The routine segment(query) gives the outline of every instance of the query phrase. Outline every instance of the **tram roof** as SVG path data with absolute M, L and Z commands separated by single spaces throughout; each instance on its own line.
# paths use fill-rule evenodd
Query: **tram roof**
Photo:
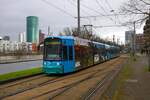
M 67 39 L 80 40 L 86 42 L 92 42 L 97 45 L 102 45 L 100 46 L 104 45 L 106 49 L 107 48 L 115 48 L 117 46 L 114 46 L 102 43 L 88 40 L 87 39 L 83 39 L 78 37 L 68 36 L 49 36 L 46 38 L 54 38 Z
M 54 38 L 67 39 L 74 39 L 74 37 L 72 36 L 49 36 L 46 38 Z
M 102 45 L 106 45 L 103 43 L 93 41 L 94 44 Z

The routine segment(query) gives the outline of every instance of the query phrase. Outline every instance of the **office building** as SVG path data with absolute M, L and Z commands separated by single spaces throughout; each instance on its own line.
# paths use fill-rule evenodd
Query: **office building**
M 27 19 L 27 31 L 26 29 L 27 37 L 27 42 L 35 43 L 38 44 L 39 42 L 39 31 L 38 27 L 39 27 L 38 21 L 38 17 L 34 16 L 28 16 Z
M 125 34 L 125 44 L 127 45 L 131 45 L 133 41 L 133 39 L 134 31 L 126 31 Z
M 42 33 L 41 29 L 39 32 L 39 44 L 43 43 L 44 41 L 45 35 L 46 34 Z
M 19 42 L 26 42 L 26 33 L 24 32 L 20 33 L 19 34 Z
M 9 41 L 10 39 L 10 37 L 9 36 L 5 36 L 4 35 L 3 40 L 5 40 Z

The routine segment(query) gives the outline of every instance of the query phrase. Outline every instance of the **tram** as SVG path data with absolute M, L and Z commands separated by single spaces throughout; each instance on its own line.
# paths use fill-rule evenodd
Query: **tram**
M 43 64 L 43 69 L 44 73 L 49 74 L 61 74 L 73 72 L 81 69 L 95 65 L 113 58 L 119 56 L 119 47 L 113 46 L 106 44 L 92 41 L 85 39 L 80 38 L 71 36 L 49 36 L 51 37 L 47 37 L 44 41 L 44 45 Z

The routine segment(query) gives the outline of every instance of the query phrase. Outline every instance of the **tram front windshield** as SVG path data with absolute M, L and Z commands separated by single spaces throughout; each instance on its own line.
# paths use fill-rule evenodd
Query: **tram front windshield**
M 61 60 L 61 41 L 58 39 L 47 39 L 46 41 L 45 39 L 45 44 L 44 55 L 44 59 L 47 60 Z

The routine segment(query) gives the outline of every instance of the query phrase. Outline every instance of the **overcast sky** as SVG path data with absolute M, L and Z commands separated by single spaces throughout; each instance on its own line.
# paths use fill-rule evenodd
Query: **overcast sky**
M 52 32 L 56 33 L 61 32 L 64 27 L 76 27 L 77 25 L 77 21 L 74 17 L 78 16 L 77 15 L 76 6 L 76 1 L 78 0 L 45 0 L 46 2 L 42 0 L 0 0 L 0 36 L 9 35 L 12 41 L 16 40 L 18 40 L 18 34 L 21 32 L 25 32 L 26 30 L 26 17 L 29 16 L 38 16 L 39 18 L 39 28 L 43 30 L 43 32 L 47 34 L 47 28 L 49 25 Z M 112 14 L 114 13 L 109 11 L 113 10 L 117 13 L 119 8 L 123 2 L 128 1 L 126 0 L 81 0 L 81 16 L 93 16 L 103 14 Z M 112 38 L 113 33 L 115 36 L 116 34 L 116 38 L 120 38 L 122 42 L 123 40 L 124 42 L 124 31 L 128 30 L 128 28 L 122 27 L 112 27 L 110 28 L 106 27 L 102 27 L 104 28 L 93 29 L 95 34 L 97 34 L 102 37 L 105 38 L 107 37 Z M 115 22 L 122 19 L 114 17 L 95 17 L 97 18 L 81 19 L 81 25 L 88 24 L 92 24 L 98 26 L 102 26 L 115 25 Z M 99 1 L 99 5 L 98 3 L 97 1 Z M 57 8 L 61 8 L 61 10 L 59 9 Z M 101 5 L 102 7 L 99 6 Z

